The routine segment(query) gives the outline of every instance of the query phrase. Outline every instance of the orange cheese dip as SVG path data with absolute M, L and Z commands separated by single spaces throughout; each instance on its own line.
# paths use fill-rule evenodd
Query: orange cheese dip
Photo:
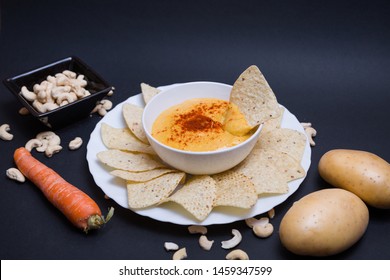
M 195 98 L 174 106 L 161 113 L 154 122 L 152 129 L 152 136 L 164 144 L 174 148 L 189 151 L 210 151 L 222 149 L 236 145 L 244 141 L 250 137 L 250 128 L 246 122 L 245 118 L 236 106 L 228 101 L 212 98 Z M 229 120 L 235 121 L 229 121 L 229 125 L 225 127 L 225 123 L 229 106 L 233 106 L 233 110 L 229 110 Z

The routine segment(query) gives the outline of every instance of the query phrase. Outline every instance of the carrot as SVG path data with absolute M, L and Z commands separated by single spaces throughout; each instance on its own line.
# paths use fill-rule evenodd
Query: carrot
M 104 224 L 112 217 L 114 208 L 111 208 L 106 219 L 102 214 L 100 209 L 96 202 L 85 193 L 73 185 L 68 182 L 52 169 L 33 157 L 29 151 L 23 147 L 14 150 L 14 160 L 18 168 L 23 174 L 27 178 L 35 184 L 43 193 L 50 202 L 65 215 L 70 222 L 75 226 L 83 230 L 87 233 L 89 229 L 95 229 L 99 228 Z

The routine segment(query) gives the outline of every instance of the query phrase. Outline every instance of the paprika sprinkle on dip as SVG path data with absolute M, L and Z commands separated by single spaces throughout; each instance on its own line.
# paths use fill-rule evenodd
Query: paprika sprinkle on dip
M 224 124 L 227 110 L 233 105 L 229 101 L 211 98 L 195 98 L 174 106 L 160 114 L 153 125 L 152 132 L 152 136 L 164 144 L 174 148 L 190 151 L 211 151 L 230 147 L 238 144 L 250 137 L 250 133 L 241 136 L 242 127 L 248 127 L 245 119 L 238 109 L 230 110 L 229 118 L 235 118 L 235 125 L 240 133 L 235 133 L 235 127 L 230 126 L 228 130 L 225 128 Z

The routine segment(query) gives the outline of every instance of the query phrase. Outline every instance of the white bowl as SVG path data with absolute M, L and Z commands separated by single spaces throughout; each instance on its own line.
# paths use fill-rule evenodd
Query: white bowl
M 151 100 L 145 106 L 142 118 L 142 123 L 148 139 L 151 145 L 157 154 L 164 162 L 173 167 L 190 174 L 213 174 L 225 171 L 235 166 L 245 159 L 251 151 L 256 143 L 261 132 L 262 126 L 260 126 L 252 136 L 245 141 L 235 146 L 214 151 L 198 152 L 187 151 L 176 149 L 163 144 L 154 138 L 151 134 L 153 124 L 156 119 L 162 112 L 171 107 L 189 99 L 198 98 L 216 98 L 224 100 L 229 100 L 231 90 L 232 86 L 214 82 L 191 82 L 178 85 L 174 87 L 162 91 Z

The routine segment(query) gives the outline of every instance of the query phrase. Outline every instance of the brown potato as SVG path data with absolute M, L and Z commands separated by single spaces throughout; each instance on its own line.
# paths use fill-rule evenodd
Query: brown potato
M 338 149 L 332 150 L 324 154 L 320 160 L 318 168 L 321 177 L 331 185 L 353 192 L 369 205 L 377 208 L 390 209 L 390 164 L 383 159 L 376 155 L 368 152 L 355 150 Z
M 293 204 L 282 219 L 280 226 L 279 233 L 280 239 L 285 248 L 294 253 L 299 255 L 312 256 L 330 256 L 341 252 L 349 248 L 357 242 L 363 235 L 367 227 L 369 219 L 369 214 L 367 206 L 359 197 L 352 193 L 342 189 L 333 188 L 331 189 L 325 189 L 311 193 L 302 198 Z

